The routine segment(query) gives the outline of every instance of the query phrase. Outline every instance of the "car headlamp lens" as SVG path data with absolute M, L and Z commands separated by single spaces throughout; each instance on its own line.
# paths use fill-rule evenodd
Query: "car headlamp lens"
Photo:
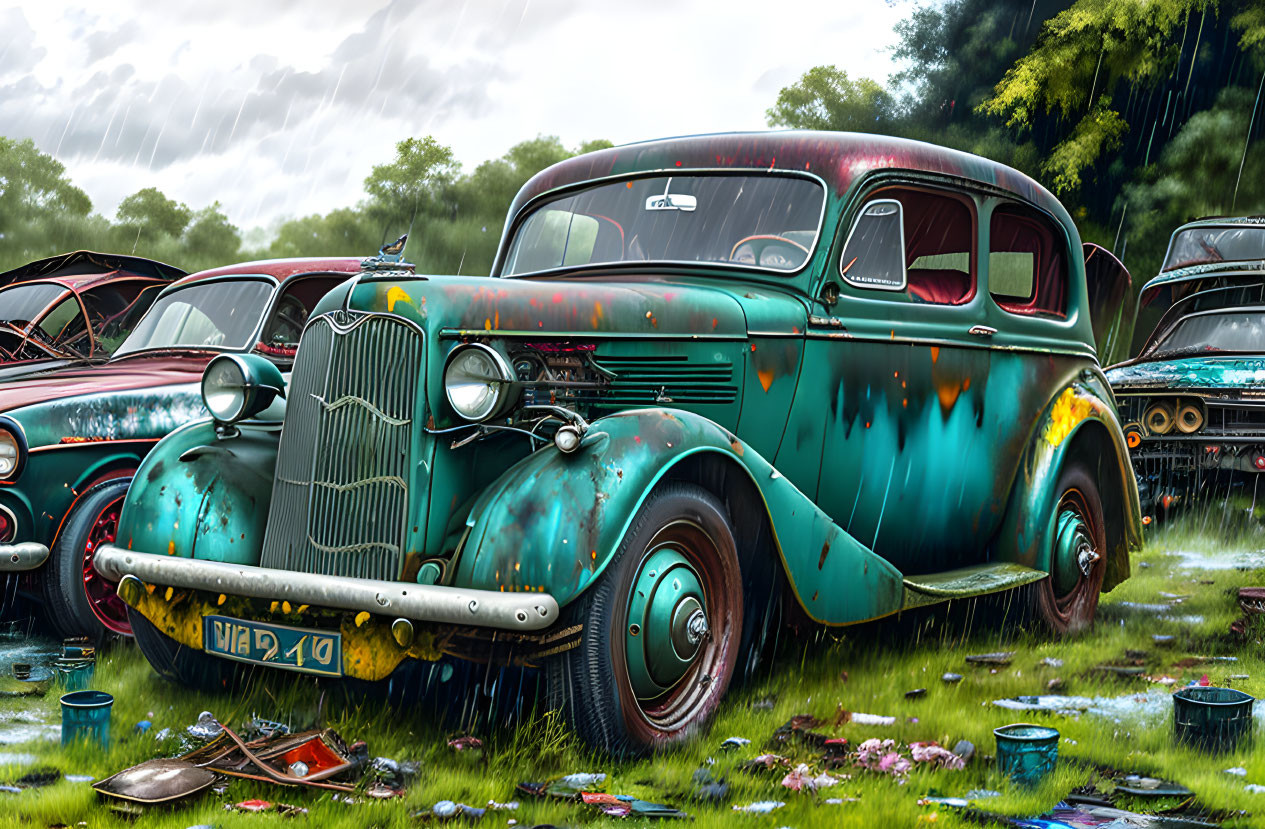
M 498 410 L 503 403 L 512 379 L 508 366 L 498 353 L 487 347 L 479 344 L 459 346 L 450 359 L 444 375 L 445 392 L 452 408 L 464 419 L 478 421 L 486 419 Z
M 0 479 L 10 476 L 16 470 L 20 457 L 20 448 L 18 440 L 14 434 L 6 429 L 0 429 Z
M 244 409 L 246 401 L 246 388 L 244 371 L 236 362 L 230 359 L 216 359 L 210 363 L 204 374 L 202 382 L 202 394 L 205 405 L 215 419 L 221 422 L 230 423 L 239 418 Z

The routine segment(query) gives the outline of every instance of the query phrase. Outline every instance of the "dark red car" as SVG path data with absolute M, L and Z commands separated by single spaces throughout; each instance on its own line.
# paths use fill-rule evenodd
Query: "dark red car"
M 7 380 L 80 361 L 107 359 L 145 313 L 163 287 L 187 273 L 179 268 L 139 257 L 78 251 L 36 261 L 0 275 L 0 359 L 0 380 Z

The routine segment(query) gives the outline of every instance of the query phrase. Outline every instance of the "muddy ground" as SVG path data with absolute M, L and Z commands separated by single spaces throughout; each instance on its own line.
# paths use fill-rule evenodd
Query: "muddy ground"
M 1235 597 L 1239 586 L 1265 585 L 1265 530 L 1243 505 L 1221 506 L 1151 530 L 1146 550 L 1134 559 L 1134 577 L 1104 598 L 1095 630 L 1073 640 L 1053 641 L 1031 634 L 1013 621 L 1004 599 L 942 607 L 841 632 L 815 631 L 784 637 L 776 657 L 753 680 L 731 692 L 711 731 L 683 750 L 650 760 L 619 763 L 587 755 L 554 717 L 524 708 L 514 725 L 499 724 L 509 697 L 530 697 L 533 676 L 486 676 L 480 693 L 471 692 L 460 672 L 441 668 L 421 676 L 430 692 L 402 705 L 290 675 L 259 678 L 238 695 L 177 688 L 155 676 L 131 644 L 121 643 L 102 652 L 91 687 L 114 694 L 110 747 L 60 747 L 58 688 L 23 697 L 33 686 L 11 680 L 13 663 L 32 663 L 37 681 L 59 653 L 60 644 L 21 621 L 0 636 L 0 785 L 0 826 L 121 826 L 410 826 L 440 822 L 458 803 L 486 811 L 453 819 L 485 826 L 583 825 L 621 820 L 573 797 L 534 797 L 516 786 L 577 773 L 605 774 L 583 787 L 677 808 L 693 817 L 692 825 L 757 827 L 969 825 L 1042 815 L 1068 799 L 1168 817 L 1151 825 L 1265 826 L 1265 740 L 1257 739 L 1229 753 L 1211 754 L 1174 744 L 1171 692 L 1200 680 L 1265 696 L 1263 626 L 1250 623 L 1245 637 L 1229 632 L 1240 613 Z M 237 729 L 255 717 L 280 721 L 297 730 L 316 725 L 335 728 L 347 741 L 365 740 L 370 755 L 418 765 L 402 796 L 385 801 L 237 780 L 170 808 L 125 815 L 98 798 L 89 783 L 144 760 L 181 754 L 198 744 L 186 731 L 204 709 Z M 993 728 L 1020 720 L 1050 725 L 1060 731 L 1058 768 L 1035 787 L 1014 785 L 995 767 Z M 1192 794 L 1161 797 L 1127 795 L 1119 788 L 1129 773 L 1169 781 Z M 306 809 L 295 816 L 232 811 L 233 805 L 254 799 Z M 925 744 L 953 749 L 965 740 L 976 748 L 964 768 Z M 465 734 L 483 741 L 482 749 L 455 751 L 447 743 Z M 992 662 L 968 663 L 967 656 L 1001 651 L 1012 655 Z M 641 803 L 622 823 L 652 823 Z

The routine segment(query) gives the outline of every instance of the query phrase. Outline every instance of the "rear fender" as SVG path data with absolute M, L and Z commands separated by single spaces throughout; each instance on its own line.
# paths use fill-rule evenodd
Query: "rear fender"
M 1128 577 L 1130 552 L 1141 548 L 1142 534 L 1138 492 L 1123 435 L 1110 392 L 1100 372 L 1086 369 L 1073 381 L 1069 381 L 1052 400 L 1040 420 L 1022 460 L 1005 519 L 997 537 L 996 558 L 1049 572 L 1055 521 L 1054 509 L 1060 494 L 1056 488 L 1064 466 L 1069 462 L 1082 461 L 1096 478 L 1103 504 L 1107 545 L 1107 569 L 1102 590 L 1108 591 Z
M 259 562 L 271 494 L 279 431 L 275 428 L 242 426 L 238 435 L 224 440 L 216 434 L 213 422 L 206 419 L 181 428 L 162 439 L 137 470 L 121 514 L 117 544 L 134 550 L 254 566 Z
M 751 447 L 703 416 L 678 410 L 659 409 L 624 412 L 594 421 L 580 450 L 568 456 L 551 447 L 535 452 L 504 473 L 476 502 L 467 521 L 468 532 L 447 582 L 487 590 L 548 592 L 564 605 L 582 593 L 605 570 L 634 517 L 655 486 L 681 462 L 700 453 L 712 453 L 745 472 L 758 492 L 788 579 L 806 613 L 827 625 L 858 622 L 898 611 L 904 595 L 901 573 L 841 529 Z

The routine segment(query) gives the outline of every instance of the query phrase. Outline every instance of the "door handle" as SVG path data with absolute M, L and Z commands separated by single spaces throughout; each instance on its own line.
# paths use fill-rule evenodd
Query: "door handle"
M 980 337 L 991 337 L 997 333 L 997 329 L 983 325 L 975 325 L 968 330 L 968 334 Z

